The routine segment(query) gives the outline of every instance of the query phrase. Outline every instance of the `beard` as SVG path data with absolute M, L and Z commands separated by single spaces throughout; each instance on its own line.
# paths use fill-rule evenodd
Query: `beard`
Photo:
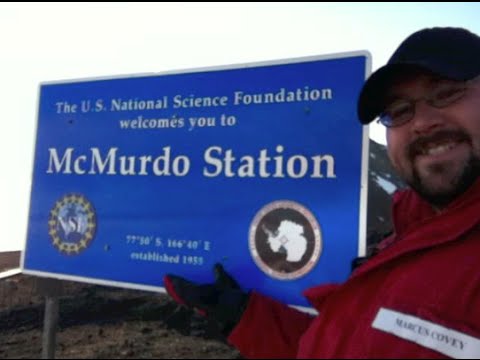
M 472 154 L 463 166 L 462 171 L 446 180 L 446 184 L 441 188 L 431 186 L 428 180 L 423 176 L 421 176 L 417 168 L 414 167 L 412 179 L 406 182 L 424 199 L 437 209 L 443 208 L 455 200 L 459 196 L 469 189 L 472 184 L 480 177 L 480 158 L 476 157 Z M 446 164 L 434 164 L 427 170 L 435 176 L 441 176 L 448 173 L 449 171 Z
M 480 176 L 480 156 L 475 154 L 472 139 L 463 130 L 442 130 L 432 135 L 419 138 L 412 142 L 406 149 L 408 158 L 412 167 L 409 176 L 403 176 L 405 182 L 425 200 L 438 209 L 444 208 L 467 190 Z M 439 143 L 451 140 L 460 143 L 464 142 L 470 144 L 472 150 L 467 158 L 457 163 L 433 163 L 421 169 L 415 164 L 415 159 L 417 155 L 422 153 L 422 149 L 430 143 Z

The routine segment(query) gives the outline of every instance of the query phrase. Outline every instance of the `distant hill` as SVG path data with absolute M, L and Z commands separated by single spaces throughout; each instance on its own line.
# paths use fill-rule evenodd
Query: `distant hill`
M 383 234 L 392 230 L 391 213 L 391 199 L 393 194 L 397 189 L 405 187 L 405 185 L 396 174 L 393 169 L 389 160 L 385 146 L 370 140 L 369 165 L 369 179 L 368 202 L 367 229 L 367 236 L 369 239 L 369 245 L 375 242 L 376 234 Z
M 9 269 L 18 268 L 20 265 L 20 258 L 21 252 L 19 251 L 3 251 L 5 252 L 0 252 L 0 271 L 8 270 Z

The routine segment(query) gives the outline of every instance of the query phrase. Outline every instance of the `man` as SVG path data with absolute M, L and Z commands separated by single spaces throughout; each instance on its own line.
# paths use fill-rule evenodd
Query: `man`
M 388 154 L 395 169 L 411 189 L 395 194 L 393 204 L 394 233 L 380 245 L 381 251 L 354 271 L 345 284 L 320 286 L 306 291 L 305 295 L 319 312 L 319 316 L 311 317 L 255 292 L 246 295 L 220 266 L 216 266 L 217 282 L 212 285 L 196 285 L 176 276 L 168 275 L 165 279 L 166 289 L 179 301 L 199 309 L 222 323 L 230 341 L 245 357 L 356 358 L 442 358 L 447 357 L 476 358 L 480 356 L 480 54 L 480 37 L 463 29 L 453 28 L 431 28 L 414 33 L 399 46 L 386 65 L 375 72 L 364 85 L 358 101 L 358 114 L 361 122 L 366 125 L 375 119 L 387 127 Z

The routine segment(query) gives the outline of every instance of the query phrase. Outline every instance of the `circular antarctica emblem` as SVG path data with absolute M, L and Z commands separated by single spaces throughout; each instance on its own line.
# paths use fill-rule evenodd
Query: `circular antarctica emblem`
M 255 262 L 265 273 L 274 278 L 285 280 L 292 280 L 303 276 L 312 270 L 321 255 L 322 245 L 321 234 L 319 224 L 311 212 L 301 204 L 291 201 L 276 201 L 265 206 L 257 213 L 250 227 L 249 242 L 250 251 Z
M 93 239 L 95 234 L 96 226 L 96 218 L 94 209 L 90 202 L 82 195 L 76 194 L 67 194 L 57 201 L 50 213 L 49 223 L 48 221 L 49 231 L 53 245 L 62 253 L 69 255 L 74 255 L 78 254 L 87 248 Z

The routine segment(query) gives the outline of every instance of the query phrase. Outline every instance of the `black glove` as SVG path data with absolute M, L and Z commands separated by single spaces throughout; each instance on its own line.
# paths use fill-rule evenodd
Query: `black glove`
M 208 318 L 216 321 L 223 335 L 228 336 L 239 321 L 246 307 L 249 296 L 247 293 L 243 292 L 237 283 L 223 268 L 219 263 L 214 265 L 215 281 L 213 284 L 197 284 L 175 275 L 167 274 L 164 278 L 164 285 L 169 295 L 177 302 L 195 310 Z

